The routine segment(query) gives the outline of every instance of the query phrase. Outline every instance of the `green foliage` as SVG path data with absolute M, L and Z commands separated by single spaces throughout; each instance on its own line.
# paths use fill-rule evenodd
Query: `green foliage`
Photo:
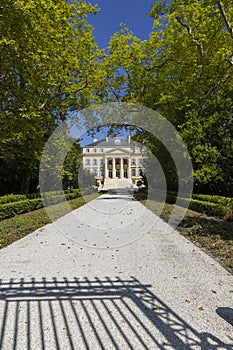
M 0 205 L 2 204 L 6 204 L 11 202 L 15 202 L 25 200 L 27 199 L 27 196 L 25 195 L 18 195 L 10 194 L 8 195 L 7 195 L 0 197 Z
M 71 188 L 75 188 L 79 187 L 79 181 L 78 181 L 80 173 L 79 167 L 81 166 L 82 162 L 82 150 L 80 145 L 78 141 L 75 141 L 71 147 L 70 148 L 67 154 L 63 165 L 62 172 L 63 187 L 64 189 Z
M 158 111 L 178 129 L 189 150 L 193 164 L 195 192 L 229 196 L 233 191 L 232 171 L 233 163 L 233 77 L 232 73 L 233 63 L 232 54 L 233 32 L 233 6 L 231 1 L 227 0 L 206 1 L 192 0 L 187 1 L 175 0 L 168 2 L 161 0 L 154 2 L 151 12 L 154 22 L 154 27 L 148 40 L 140 40 L 129 29 L 122 27 L 120 31 L 113 35 L 105 52 L 100 51 L 93 37 L 93 29 L 87 22 L 88 16 L 96 13 L 97 8 L 83 1 L 45 0 L 26 1 L 22 0 L 2 0 L 0 28 L 1 32 L 0 47 L 1 58 L 0 121 L 0 137 L 1 141 L 0 158 L 0 193 L 24 193 L 35 192 L 38 186 L 38 169 L 44 144 L 57 126 L 64 122 L 70 111 L 77 111 L 91 104 L 112 101 L 137 103 Z M 167 151 L 159 142 L 143 132 L 135 134 L 136 140 L 144 142 L 161 163 L 170 190 L 177 190 L 177 175 L 172 160 Z M 48 164 L 53 175 L 62 176 L 64 188 L 78 186 L 77 169 L 80 165 L 79 144 L 72 146 L 65 160 L 64 166 L 59 168 Z M 83 186 L 90 182 L 90 175 L 81 175 Z
M 212 2 L 206 1 L 172 1 L 168 5 L 167 1 L 156 1 L 152 8 L 151 15 L 154 19 L 154 29 L 151 33 L 149 40 L 141 41 L 128 30 L 123 28 L 119 33 L 115 33 L 110 41 L 109 51 L 105 61 L 106 69 L 108 73 L 108 85 L 109 99 L 137 103 L 158 111 L 171 122 L 180 132 L 188 147 L 193 162 L 194 172 L 194 186 L 196 192 L 213 194 L 230 195 L 233 191 L 232 171 L 233 161 L 232 151 L 233 147 L 233 77 L 232 72 L 233 64 L 232 53 L 233 35 L 232 31 L 233 15 L 233 5 L 229 0 Z M 147 138 L 144 143 L 155 151 L 155 155 L 161 155 L 162 160 L 163 149 L 155 142 L 151 144 L 151 139 Z M 172 163 L 168 160 L 167 165 L 168 169 L 172 169 Z
M 23 196 L 14 196 L 15 201 L 7 202 L 4 204 L 0 204 L 0 220 L 13 217 L 20 214 L 25 213 L 42 208 L 45 205 L 53 205 L 64 201 L 64 197 L 61 193 L 57 192 L 50 192 L 52 193 L 47 193 L 43 195 L 44 201 L 40 198 L 28 199 L 22 199 Z M 65 194 L 66 199 L 69 200 L 82 196 L 79 190 L 74 190 Z M 12 195 L 8 196 L 1 197 L 7 200 L 7 197 L 13 199 Z
M 229 198 L 220 196 L 208 195 L 197 194 L 193 194 L 192 197 L 194 199 L 200 200 L 202 201 L 206 201 L 212 203 L 218 204 L 229 208 L 233 207 L 233 198 Z
M 225 204 L 227 203 L 228 205 L 229 201 L 226 201 L 218 202 L 219 203 L 208 201 L 207 197 L 216 197 L 214 196 L 203 196 L 205 200 L 203 200 L 191 199 L 189 203 L 189 209 L 197 212 L 205 214 L 211 216 L 215 216 L 223 218 L 229 209 L 229 206 Z M 184 198 L 177 198 L 176 196 L 169 194 L 167 194 L 166 203 L 173 204 L 177 201 L 177 205 L 182 206 L 183 204 L 185 207 L 188 202 L 188 199 Z
M 39 193 L 33 193 L 25 195 L 19 195 L 11 194 L 3 196 L 0 197 L 0 205 L 2 204 L 6 204 L 8 203 L 22 201 L 28 199 L 36 199 L 41 198 L 41 193 L 37 192 Z M 63 194 L 63 191 L 53 191 L 49 192 L 43 193 L 44 196 L 49 197 L 53 196 L 62 195 Z M 76 194 L 81 192 L 80 191 L 79 189 L 72 189 L 70 190 L 65 190 L 64 193 L 67 195 L 74 193 Z
M 204 201 L 192 200 L 191 201 L 189 207 L 190 210 L 196 211 L 200 213 L 203 213 L 210 216 L 214 216 L 221 217 L 221 218 L 225 215 L 227 211 L 227 207 L 213 203 Z
M 92 35 L 92 27 L 85 21 L 88 15 L 96 12 L 96 7 L 81 1 L 71 1 L 59 0 L 55 2 L 51 0 L 26 1 L 22 0 L 2 0 L 0 29 L 1 33 L 0 45 L 1 61 L 1 82 L 0 97 L 1 103 L 0 122 L 1 126 L 0 137 L 1 141 L 0 162 L 0 178 L 1 182 L 0 193 L 14 192 L 27 193 L 38 185 L 38 167 L 44 144 L 56 126 L 66 119 L 67 112 L 87 106 L 89 102 L 98 102 L 97 92 L 102 82 L 99 62 L 101 55 Z
M 34 210 L 39 209 L 43 207 L 43 204 L 41 199 L 34 199 L 30 200 L 25 200 L 12 203 L 10 203 L 4 204 L 0 206 L 0 220 L 13 217 L 20 214 Z

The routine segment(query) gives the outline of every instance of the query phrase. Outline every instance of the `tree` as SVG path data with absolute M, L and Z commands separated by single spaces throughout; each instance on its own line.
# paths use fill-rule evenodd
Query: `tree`
M 73 188 L 78 188 L 79 186 L 79 177 L 81 176 L 81 172 L 80 168 L 82 164 L 82 150 L 80 145 L 79 140 L 75 140 L 73 144 L 70 148 L 67 154 L 61 171 L 63 183 L 63 187 L 64 189 Z
M 119 33 L 115 33 L 110 42 L 106 66 L 109 71 L 108 78 L 108 90 L 111 98 L 118 101 L 135 102 L 158 111 L 171 122 L 179 130 L 189 149 L 194 167 L 195 190 L 213 193 L 226 194 L 232 193 L 232 178 L 231 171 L 233 163 L 232 152 L 232 100 L 233 78 L 232 39 L 233 5 L 229 0 L 221 1 L 196 0 L 192 1 L 174 0 L 168 4 L 164 1 L 155 1 L 150 14 L 154 19 L 154 29 L 151 33 L 149 40 L 141 41 L 128 30 L 122 29 Z M 149 136 L 148 144 L 152 141 Z
M 66 119 L 67 113 L 71 110 L 77 110 L 87 106 L 90 101 L 98 102 L 97 92 L 102 81 L 99 60 L 101 55 L 92 35 L 92 28 L 86 21 L 87 16 L 97 11 L 96 7 L 83 1 L 45 0 L 26 1 L 20 0 L 2 0 L 0 12 L 1 19 L 0 28 L 2 36 L 0 40 L 1 60 L 1 83 L 0 96 L 1 102 L 0 125 L 0 137 L 2 141 L 0 152 L 2 167 L 0 171 L 0 177 L 5 186 L 0 189 L 1 193 L 11 191 L 28 192 L 30 188 L 30 183 L 38 178 L 38 165 L 44 144 L 56 126 Z M 8 174 L 12 174 L 10 180 Z

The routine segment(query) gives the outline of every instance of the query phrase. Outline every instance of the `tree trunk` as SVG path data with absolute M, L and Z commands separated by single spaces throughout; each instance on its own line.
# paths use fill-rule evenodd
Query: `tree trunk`
M 31 177 L 32 176 L 28 173 L 24 173 L 22 176 L 21 180 L 20 189 L 20 193 L 23 194 L 28 194 L 29 192 Z

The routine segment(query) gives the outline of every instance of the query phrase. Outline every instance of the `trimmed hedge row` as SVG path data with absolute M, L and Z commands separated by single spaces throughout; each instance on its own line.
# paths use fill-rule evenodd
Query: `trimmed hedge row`
M 38 198 L 34 199 L 26 199 L 26 200 L 9 203 L 4 204 L 0 205 L 0 220 L 13 217 L 17 215 L 35 210 L 42 208 L 44 206 L 43 202 L 41 198 Z M 61 202 L 65 200 L 63 195 L 57 195 L 55 196 L 49 196 L 44 198 L 44 201 L 46 205 L 53 205 Z M 80 191 L 76 191 L 71 193 L 66 194 L 66 199 L 69 200 L 74 199 L 81 196 Z
M 29 199 L 36 199 L 41 198 L 41 194 L 39 191 L 38 193 L 26 194 L 13 194 L 5 195 L 0 197 L 0 205 L 9 203 L 23 201 Z M 45 195 L 46 197 L 53 196 L 62 195 L 63 193 L 63 191 L 53 191 L 49 192 L 46 192 Z M 73 189 L 71 190 L 65 190 L 64 192 L 65 194 L 81 192 L 80 191 L 79 189 Z
M 217 204 L 231 208 L 233 208 L 233 198 L 219 196 L 211 195 L 194 194 L 193 193 L 192 198 L 196 200 L 204 201 Z
M 0 197 L 0 205 L 3 204 L 5 204 L 13 202 L 22 201 L 27 199 L 27 195 L 18 195 L 10 194 L 8 195 L 7 195 Z
M 28 212 L 34 210 L 39 209 L 43 207 L 43 204 L 41 199 L 33 199 L 31 200 L 27 199 L 23 201 L 21 201 L 10 203 L 4 204 L 0 206 L 0 220 L 13 217 L 20 214 Z
M 208 215 L 213 216 L 222 217 L 229 211 L 229 207 L 215 203 L 193 199 L 191 199 L 189 203 L 189 209 L 195 211 Z M 186 206 L 188 202 L 188 199 L 182 198 L 177 198 L 177 205 L 182 206 Z M 176 201 L 176 197 L 174 196 L 167 196 L 167 198 L 166 202 L 170 204 L 174 204 Z
M 231 208 L 232 207 L 233 209 L 233 198 L 220 196 L 214 195 L 196 194 L 192 194 L 192 199 L 193 199 L 201 201 L 218 204 L 224 206 Z M 168 196 L 175 197 L 176 197 L 177 193 L 175 192 L 168 192 Z M 185 193 L 181 193 L 180 196 L 180 198 L 186 198 Z

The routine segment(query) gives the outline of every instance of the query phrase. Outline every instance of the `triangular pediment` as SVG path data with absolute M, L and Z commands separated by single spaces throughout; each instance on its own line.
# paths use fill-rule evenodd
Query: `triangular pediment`
M 118 154 L 116 155 L 121 154 L 119 155 L 124 154 L 125 154 L 129 155 L 130 153 L 131 152 L 121 148 L 117 148 L 117 149 L 115 148 L 113 149 L 108 150 L 110 151 L 105 152 L 105 154 L 112 154 L 110 155 Z

